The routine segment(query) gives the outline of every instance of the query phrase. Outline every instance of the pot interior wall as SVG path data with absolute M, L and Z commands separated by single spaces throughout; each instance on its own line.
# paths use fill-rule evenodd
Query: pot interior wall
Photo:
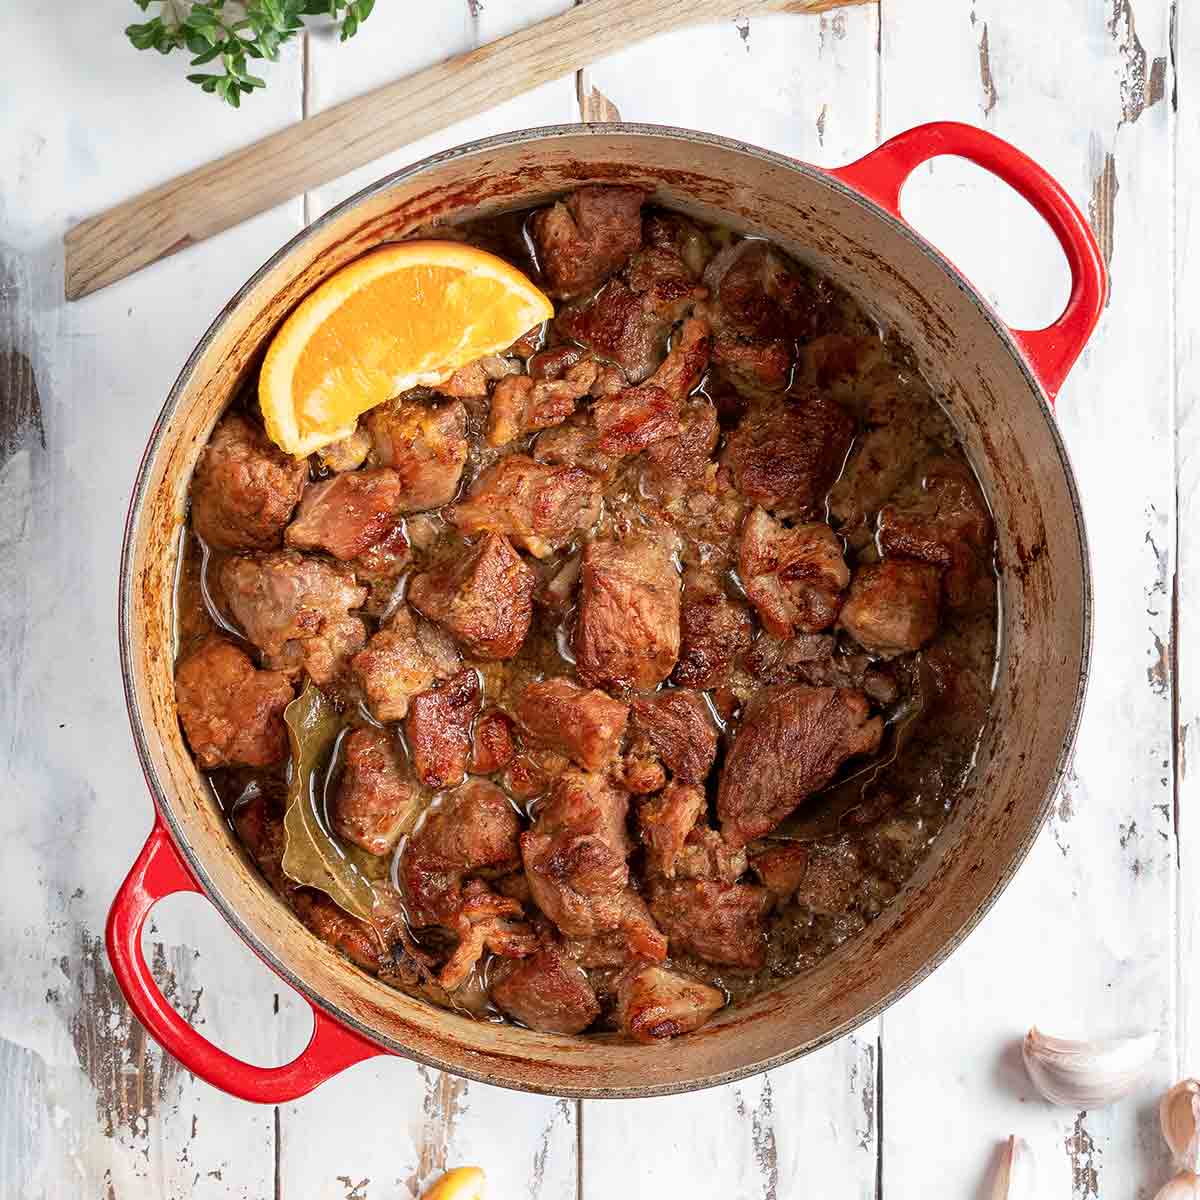
M 263 268 L 222 314 L 176 384 L 143 466 L 126 555 L 121 626 L 140 748 L 161 806 L 203 883 L 230 919 L 269 961 L 327 1009 L 389 1048 L 491 1082 L 567 1095 L 648 1094 L 719 1082 L 812 1049 L 876 1013 L 948 952 L 1005 884 L 1038 830 L 1075 726 L 1086 656 L 1086 560 L 1069 471 L 1039 395 L 996 324 L 955 276 L 911 234 L 821 174 L 774 156 L 695 135 L 617 126 L 603 131 L 555 130 L 500 139 L 441 157 L 388 181 L 321 221 Z M 171 592 L 188 479 L 211 428 L 273 329 L 308 289 L 358 254 L 436 220 L 457 221 L 498 209 L 529 206 L 586 180 L 634 183 L 649 188 L 660 201 L 745 231 L 766 234 L 834 278 L 909 342 L 963 435 L 996 515 L 1003 580 L 1003 649 L 993 713 L 970 788 L 936 851 L 892 908 L 813 971 L 722 1016 L 690 1037 L 650 1048 L 538 1034 L 512 1027 L 475 1023 L 412 1000 L 362 974 L 305 930 L 269 891 L 236 847 L 182 740 L 173 704 Z

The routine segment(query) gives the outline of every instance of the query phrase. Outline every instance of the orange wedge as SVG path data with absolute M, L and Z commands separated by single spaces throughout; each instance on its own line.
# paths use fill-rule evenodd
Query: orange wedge
M 476 1167 L 459 1167 L 449 1171 L 438 1180 L 424 1195 L 422 1200 L 482 1200 L 484 1194 L 485 1178 L 483 1171 Z
M 414 240 L 376 250 L 341 269 L 306 298 L 277 332 L 266 354 L 259 380 L 260 403 L 269 437 L 287 453 L 300 457 L 351 434 L 360 414 L 412 387 L 442 384 L 458 368 L 484 355 L 497 353 L 553 314 L 552 302 L 519 271 L 496 256 L 463 243 Z

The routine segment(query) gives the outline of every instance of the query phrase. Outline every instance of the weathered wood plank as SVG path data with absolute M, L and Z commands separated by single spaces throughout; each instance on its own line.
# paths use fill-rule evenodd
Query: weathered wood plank
M 14 417 L 0 443 L 0 593 L 0 891 L 0 1196 L 18 1198 L 263 1197 L 273 1189 L 273 1113 L 239 1106 L 189 1077 L 144 1037 L 117 992 L 101 946 L 104 912 L 150 826 L 150 802 L 133 751 L 123 704 L 114 633 L 117 558 L 129 489 L 151 422 L 188 351 L 225 299 L 270 250 L 300 227 L 300 205 L 291 205 L 221 239 L 202 258 L 165 264 L 68 312 L 61 309 L 61 236 L 69 220 L 156 181 L 165 167 L 185 168 L 297 118 L 300 92 L 299 47 L 287 51 L 267 93 L 236 114 L 184 81 L 179 61 L 134 53 L 120 33 L 124 15 L 105 5 L 40 10 L 6 5 L 0 20 L 6 63 L 0 86 L 0 339 L 10 368 L 0 371 L 0 407 Z M 211 912 L 199 917 L 185 908 L 157 915 L 148 950 L 174 997 L 217 1042 L 269 1063 L 279 1053 L 269 977 Z
M 582 1123 L 583 1197 L 727 1196 L 741 1200 L 810 1196 L 875 1197 L 877 1024 L 870 1027 L 803 1061 L 734 1086 L 654 1101 L 585 1103 Z M 667 35 L 603 61 L 583 73 L 580 92 L 586 110 L 624 119 L 689 126 L 751 141 L 825 165 L 849 161 L 873 147 L 876 134 L 877 11 L 850 9 L 818 18 L 791 16 L 756 17 Z
M 1200 957 L 1200 813 L 1197 809 L 1200 754 L 1200 618 L 1200 461 L 1200 330 L 1192 315 L 1194 299 L 1200 292 L 1200 211 L 1197 207 L 1197 156 L 1200 152 L 1200 98 L 1187 89 L 1200 72 L 1200 12 L 1193 6 L 1178 5 L 1175 10 L 1174 76 L 1167 81 L 1168 100 L 1176 105 L 1174 158 L 1175 212 L 1175 364 L 1174 383 L 1178 513 L 1175 607 L 1176 615 L 1177 767 L 1174 815 L 1178 832 L 1180 864 L 1179 923 L 1177 1077 L 1200 1074 L 1200 1012 L 1195 981 Z
M 463 1081 L 398 1060 L 376 1060 L 363 1064 L 301 1102 L 280 1109 L 280 1183 L 284 1196 L 321 1195 L 389 1199 L 414 1195 L 446 1167 L 470 1163 L 484 1167 L 492 1196 L 554 1200 L 576 1195 L 576 1103 L 522 1095 Z M 376 6 L 369 33 L 343 45 L 318 37 L 310 43 L 308 109 L 314 112 L 389 78 L 494 38 L 570 6 L 568 0 L 544 0 L 521 4 L 508 0 L 472 5 L 462 3 L 428 6 L 418 14 L 409 8 Z M 456 143 L 511 128 L 574 119 L 575 80 L 568 78 L 506 103 L 482 116 L 422 140 L 309 195 L 307 208 L 313 217 L 386 172 Z M 380 55 L 378 45 L 389 45 L 389 54 Z
M 1168 4 L 1147 2 L 1083 6 L 1058 0 L 1042 5 L 1036 21 L 1010 4 L 978 0 L 938 9 L 883 7 L 882 114 L 885 137 L 920 121 L 946 117 L 984 124 L 1039 159 L 1090 212 L 1111 256 L 1114 294 L 1094 338 L 1060 397 L 1057 413 L 1077 472 L 1092 540 L 1096 603 L 1091 688 L 1073 773 L 1062 791 L 1052 823 L 998 909 L 945 967 L 884 1019 L 882 1190 L 889 1198 L 976 1194 L 996 1143 L 1014 1131 L 1028 1138 L 1038 1156 L 1046 1195 L 1150 1196 L 1166 1171 L 1153 1113 L 1154 1086 L 1108 1110 L 1080 1113 L 1045 1106 L 1033 1093 L 1013 1047 L 1030 1023 L 1070 1036 L 1146 1028 L 1164 1031 L 1154 1084 L 1166 1083 L 1173 1062 L 1175 839 L 1172 821 L 1171 581 L 1174 529 L 1171 387 L 1171 212 L 1168 105 L 1164 101 L 1168 51 Z M 998 216 L 995 200 L 958 186 L 964 177 L 937 160 L 927 169 L 938 186 L 924 188 L 923 225 L 946 229 L 945 244 L 974 248 L 971 266 L 987 291 L 1002 292 L 1026 312 L 1050 312 L 1061 280 Z M 1025 292 L 1015 297 L 1013 263 L 1021 265 Z

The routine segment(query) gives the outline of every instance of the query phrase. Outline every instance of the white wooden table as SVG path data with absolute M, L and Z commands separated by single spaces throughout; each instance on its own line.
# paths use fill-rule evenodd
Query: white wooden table
M 268 87 L 235 113 L 183 82 L 180 63 L 130 51 L 120 31 L 138 12 L 123 0 L 44 4 L 0 4 L 0 612 L 0 1198 L 404 1200 L 449 1164 L 482 1164 L 493 1200 L 964 1198 L 981 1196 L 998 1140 L 1015 1131 L 1033 1144 L 1044 1197 L 1150 1197 L 1167 1172 L 1154 1109 L 1162 1088 L 1200 1065 L 1195 938 L 1200 835 L 1187 763 L 1200 762 L 1200 542 L 1190 522 L 1200 518 L 1200 192 L 1200 6 L 1163 0 L 895 0 L 827 16 L 740 20 L 663 37 L 456 127 L 70 307 L 62 304 L 62 232 L 70 221 L 370 86 L 559 10 L 571 0 L 382 0 L 358 38 L 343 47 L 321 35 L 289 46 Z M 1090 522 L 1097 594 L 1094 671 L 1075 767 L 1031 858 L 990 916 L 948 964 L 881 1019 L 807 1060 L 735 1086 L 668 1100 L 576 1104 L 470 1085 L 393 1059 L 365 1062 L 300 1103 L 261 1110 L 228 1099 L 187 1075 L 149 1043 L 117 993 L 101 947 L 105 908 L 150 826 L 151 807 L 128 734 L 117 663 L 115 609 L 118 546 L 130 485 L 150 425 L 188 351 L 235 286 L 309 219 L 380 174 L 433 150 L 498 130 L 617 115 L 726 133 L 825 165 L 851 160 L 902 128 L 936 117 L 977 122 L 1013 141 L 1052 171 L 1090 214 L 1112 263 L 1113 299 L 1057 406 Z M 906 214 L 954 257 L 1015 324 L 1045 323 L 1065 298 L 1066 270 L 1047 230 L 1005 189 L 955 159 L 925 167 L 905 195 Z M 218 1043 L 257 1062 L 283 1062 L 306 1040 L 309 1016 L 198 898 L 178 896 L 155 912 L 152 953 L 177 1003 Z M 1015 1044 L 1032 1021 L 1053 1032 L 1098 1034 L 1152 1027 L 1163 1033 L 1152 1084 L 1103 1112 L 1051 1109 L 1030 1091 Z

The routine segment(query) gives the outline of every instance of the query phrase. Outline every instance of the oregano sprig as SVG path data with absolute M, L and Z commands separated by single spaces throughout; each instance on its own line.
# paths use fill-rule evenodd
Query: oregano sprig
M 243 95 L 266 86 L 266 81 L 248 70 L 249 59 L 277 61 L 280 47 L 303 29 L 305 16 L 325 16 L 339 26 L 342 42 L 353 36 L 370 14 L 376 0 L 206 0 L 134 0 L 145 13 L 153 3 L 160 11 L 149 20 L 126 27 L 125 33 L 135 48 L 167 54 L 182 49 L 192 54 L 191 67 L 219 64 L 222 73 L 192 72 L 186 77 L 208 94 L 216 95 L 237 109 Z

